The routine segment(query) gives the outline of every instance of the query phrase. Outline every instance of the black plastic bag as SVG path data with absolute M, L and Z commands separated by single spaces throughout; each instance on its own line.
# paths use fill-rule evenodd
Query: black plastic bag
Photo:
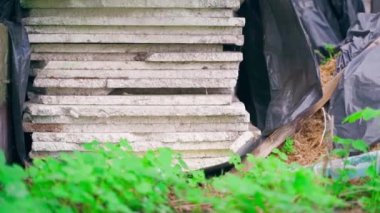
M 344 138 L 357 139 L 361 139 L 365 141 L 370 145 L 380 141 L 380 119 L 376 119 L 371 121 L 362 121 L 352 124 L 342 124 L 344 118 L 354 113 L 367 107 L 376 109 L 380 109 L 380 45 L 372 47 L 370 46 L 376 39 L 380 38 L 380 14 L 359 14 L 357 23 L 350 30 L 344 45 L 342 47 L 342 53 L 338 61 L 339 69 L 344 70 L 343 77 L 338 87 L 331 100 L 329 113 L 334 117 L 334 133 L 338 136 Z
M 268 135 L 276 129 L 293 121 L 321 98 L 322 92 L 317 65 L 312 49 L 307 37 L 293 6 L 292 1 L 288 0 L 246 0 L 241 9 L 239 14 L 247 18 L 247 23 L 244 30 L 245 34 L 245 44 L 243 48 L 244 56 L 244 60 L 240 68 L 240 73 L 237 90 L 237 95 L 245 104 L 247 109 L 251 115 L 251 120 L 258 128 L 262 130 L 263 135 Z
M 378 0 L 372 0 L 372 13 L 376 13 L 380 12 L 380 1 Z
M 10 100 L 12 124 L 12 133 L 13 143 L 9 144 L 16 148 L 18 159 L 13 159 L 22 163 L 25 163 L 28 157 L 27 156 L 25 144 L 25 138 L 22 126 L 22 117 L 23 105 L 25 100 L 30 66 L 30 56 L 31 52 L 29 43 L 28 36 L 21 22 L 20 0 L 0 0 L 0 22 L 7 26 L 10 38 L 10 81 Z
M 357 21 L 357 14 L 364 11 L 364 6 L 362 0 L 292 0 L 293 4 L 294 4 L 298 15 L 310 40 L 313 49 L 319 51 L 324 56 L 329 56 L 330 53 L 326 49 L 326 45 L 332 45 L 335 47 L 339 46 L 340 42 L 346 37 L 349 27 Z
M 344 42 L 340 47 L 341 53 L 340 57 L 338 59 L 338 72 L 344 68 L 358 55 L 369 45 L 380 36 L 380 14 L 370 14 L 360 13 L 358 17 L 357 23 L 348 31 L 347 36 Z

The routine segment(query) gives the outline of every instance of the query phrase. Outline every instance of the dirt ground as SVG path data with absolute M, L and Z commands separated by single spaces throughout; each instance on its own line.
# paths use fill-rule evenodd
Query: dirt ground
M 294 141 L 295 152 L 289 155 L 289 163 L 295 162 L 304 165 L 308 165 L 313 164 L 319 161 L 328 154 L 331 149 L 331 140 L 326 140 L 326 134 L 329 134 L 326 121 L 325 120 L 324 112 L 321 110 L 312 116 L 313 117 L 308 118 L 301 122 L 299 131 L 292 137 Z M 336 60 L 334 59 L 321 66 L 320 71 L 321 80 L 323 88 L 334 77 L 336 70 Z
M 332 148 L 331 134 L 328 130 L 328 121 L 325 121 L 324 111 L 320 110 L 315 114 L 312 117 L 308 118 L 301 122 L 299 131 L 293 136 L 295 152 L 288 156 L 289 160 L 288 162 L 291 163 L 295 162 L 304 165 L 310 165 L 320 161 L 323 157 L 327 156 Z M 320 71 L 321 80 L 323 88 L 330 80 L 332 80 L 336 72 L 336 60 L 334 59 L 321 66 Z M 373 151 L 380 150 L 380 144 L 378 144 L 370 149 Z
M 304 165 L 309 165 L 320 161 L 323 157 L 327 155 L 329 151 L 328 147 L 328 143 L 323 140 L 325 126 L 324 121 L 324 116 L 322 111 L 320 111 L 313 116 L 301 122 L 300 129 L 293 137 L 295 151 L 291 154 L 288 155 L 289 161 L 287 162 L 291 163 L 295 162 Z

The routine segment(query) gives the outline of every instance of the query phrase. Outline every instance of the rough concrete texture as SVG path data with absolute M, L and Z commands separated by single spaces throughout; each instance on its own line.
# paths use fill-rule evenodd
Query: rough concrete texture
M 109 53 L 146 53 L 179 52 L 223 52 L 223 45 L 213 44 L 149 44 L 83 44 L 79 45 L 75 44 L 31 44 L 33 54 L 34 53 Z M 158 30 L 161 32 L 163 30 Z
M 37 104 L 27 103 L 25 111 L 32 115 L 45 116 L 56 116 L 60 115 L 67 116 L 71 116 L 75 118 L 82 117 L 101 117 L 105 118 L 115 116 L 139 116 L 143 117 L 148 116 L 203 116 L 239 116 L 246 115 L 245 106 L 241 103 L 233 103 L 232 105 L 220 106 L 130 106 L 126 107 L 123 105 L 114 106 L 106 105 L 51 105 Z
M 233 88 L 236 84 L 236 79 L 61 79 L 41 78 L 37 77 L 34 82 L 34 87 L 41 87 L 64 88 Z
M 121 138 L 128 139 L 136 153 L 141 154 L 148 150 L 167 146 L 182 154 L 192 170 L 212 166 L 227 162 L 232 153 L 242 154 L 253 142 L 259 133 L 250 131 L 250 119 L 243 104 L 233 101 L 232 97 L 238 76 L 239 63 L 243 58 L 241 53 L 224 51 L 224 45 L 243 45 L 242 27 L 246 24 L 244 19 L 234 17 L 234 9 L 240 6 L 240 0 L 88 0 L 23 0 L 24 7 L 33 9 L 28 12 L 30 16 L 24 19 L 32 46 L 32 70 L 31 77 L 33 81 L 28 95 L 30 99 L 25 106 L 24 121 L 23 125 L 25 132 L 32 133 L 32 157 L 81 150 L 83 144 L 95 140 L 105 143 L 118 143 Z
M 200 152 L 193 150 L 181 151 L 177 151 L 177 153 L 181 154 L 184 159 L 192 159 L 211 158 L 218 158 L 222 157 L 231 156 L 231 154 L 234 154 L 229 150 L 214 150 L 210 149 L 208 150 L 202 150 L 202 152 Z M 55 152 L 38 151 L 33 151 L 32 150 L 31 155 L 35 157 L 42 157 L 47 155 L 51 155 L 55 156 L 61 153 L 63 152 Z M 135 152 L 136 154 L 141 156 L 142 155 L 146 153 L 144 152 Z M 65 153 L 69 153 L 72 151 L 63 151 L 64 154 Z
M 244 42 L 244 37 L 241 35 L 142 35 L 109 34 L 29 34 L 29 39 L 31 43 L 123 43 L 158 44 L 162 43 L 171 44 L 193 44 L 191 43 L 200 44 L 234 44 L 240 46 L 242 46 Z
M 240 7 L 240 0 L 179 0 L 139 0 L 135 1 L 115 0 L 74 0 L 76 1 L 68 0 L 53 0 L 49 1 L 43 0 L 22 0 L 21 3 L 22 7 L 27 8 L 229 8 L 234 9 Z
M 107 95 L 111 96 L 116 95 L 176 95 L 174 94 L 181 95 L 210 95 L 217 94 L 234 95 L 234 89 L 230 88 L 138 88 L 104 89 L 97 89 L 75 88 L 38 88 L 32 87 L 34 92 L 38 91 L 38 93 L 46 95 L 61 96 L 103 96 Z
M 132 17 L 101 17 L 103 16 L 89 17 L 83 16 L 79 19 L 73 16 L 62 17 L 56 16 L 50 17 L 31 17 L 23 19 L 23 22 L 27 25 L 31 26 L 36 25 L 76 25 L 80 26 L 84 25 L 95 26 L 201 26 L 205 26 L 236 27 L 243 27 L 245 24 L 245 18 L 209 18 L 195 17 L 191 18 L 185 17 L 162 17 L 158 18 L 154 17 L 142 17 L 138 18 Z
M 177 106 L 200 105 L 227 105 L 231 104 L 232 99 L 232 95 L 133 95 L 111 96 L 55 96 L 37 95 L 29 94 L 29 98 L 30 98 L 32 102 L 41 104 L 50 105 L 105 105 L 144 106 L 168 106 L 173 105 Z
M 205 123 L 249 123 L 249 116 L 209 116 L 205 117 L 193 116 L 184 116 L 180 117 L 166 116 L 167 117 L 161 116 L 155 117 L 127 116 L 120 117 L 116 116 L 112 116 L 105 119 L 102 115 L 96 116 L 77 117 L 70 115 L 65 116 L 61 115 L 55 116 L 35 116 L 25 113 L 24 116 L 24 121 L 36 123 L 41 124 L 122 124 L 126 123 L 131 124 L 191 124 L 195 125 Z
M 72 78 L 76 79 L 80 78 L 99 79 L 237 79 L 238 75 L 238 70 L 172 70 L 60 70 L 34 69 L 31 73 L 31 75 L 36 76 L 40 78 L 59 78 L 68 79 Z
M 221 132 L 225 131 L 230 132 L 244 132 L 249 130 L 247 123 L 208 123 L 193 125 L 195 124 L 176 124 L 178 123 L 170 124 L 82 124 L 36 124 L 24 122 L 24 128 L 25 132 L 56 132 L 79 133 L 90 133 L 94 132 L 99 133 L 127 133 L 125 132 L 134 133 L 159 133 L 182 132 Z
M 207 158 L 189 159 L 184 159 L 184 160 L 189 168 L 189 170 L 198 170 L 204 168 L 210 168 L 224 163 L 228 162 L 230 158 L 228 157 L 222 157 L 218 158 Z
M 77 17 L 81 16 L 88 17 L 126 17 L 130 18 L 132 17 L 137 18 L 154 17 L 158 18 L 167 17 L 186 17 L 190 18 L 197 17 L 213 18 L 226 17 L 233 17 L 233 11 L 229 9 L 211 9 L 197 8 L 193 9 L 183 8 L 89 8 L 91 9 L 83 8 L 62 8 L 58 9 L 33 9 L 29 11 L 29 17 L 54 17 L 58 16 L 65 17 Z
M 240 62 L 244 59 L 242 53 L 230 52 L 222 52 L 220 53 L 154 53 L 149 55 L 146 59 L 146 61 L 155 62 Z
M 223 142 L 234 141 L 239 136 L 239 132 L 201 132 L 185 133 L 187 132 L 179 133 L 147 133 L 143 134 L 123 133 L 78 133 L 41 133 L 37 132 L 32 134 L 33 141 L 46 142 L 57 142 L 78 143 L 78 144 L 91 142 L 95 140 L 101 142 L 107 142 L 118 143 L 122 139 L 126 139 L 132 143 L 148 142 L 171 143 L 184 143 L 207 142 Z
M 38 26 L 27 26 L 26 28 L 28 33 L 33 34 L 90 34 L 88 33 L 97 34 L 113 34 L 136 35 L 201 35 L 242 35 L 242 27 L 212 27 L 208 26 L 204 27 L 190 26 L 191 27 L 171 26 L 170 27 L 164 26 L 106 26 L 108 27 L 100 26 Z
M 224 142 L 208 142 L 210 141 L 202 142 L 194 142 L 180 143 L 182 142 L 173 143 L 149 142 L 144 141 L 142 142 L 130 142 L 131 148 L 132 146 L 133 151 L 140 152 L 147 152 L 145 151 L 161 148 L 169 148 L 175 151 L 179 151 L 196 150 L 200 152 L 203 150 L 224 150 L 228 149 L 230 145 L 230 141 Z M 62 151 L 69 151 L 82 150 L 82 145 L 77 143 L 55 142 L 42 142 L 34 141 L 32 145 L 34 151 L 49 151 L 53 152 Z
M 131 69 L 138 70 L 154 70 L 158 69 L 171 70 L 197 70 L 201 69 L 204 70 L 209 69 L 213 70 L 224 69 L 235 70 L 239 69 L 239 62 L 196 62 L 182 63 L 178 62 L 166 63 L 144 62 L 140 61 L 128 61 L 124 62 L 118 61 L 90 61 L 92 62 L 84 61 L 49 61 L 43 69 L 60 69 L 67 70 L 72 69 L 89 70 L 93 69 L 110 70 L 127 70 Z
M 229 52 L 217 52 L 199 53 L 195 52 L 177 53 L 143 53 L 87 53 L 86 54 L 80 53 L 33 53 L 31 57 L 32 60 L 41 61 L 137 61 L 160 62 L 239 62 L 243 60 L 241 53 Z

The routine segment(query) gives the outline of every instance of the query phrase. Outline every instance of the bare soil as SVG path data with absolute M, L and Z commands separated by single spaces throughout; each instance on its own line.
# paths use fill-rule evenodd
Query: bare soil
M 294 146 L 295 150 L 292 154 L 288 155 L 289 160 L 287 161 L 290 163 L 297 163 L 303 165 L 308 165 L 313 164 L 321 160 L 325 156 L 327 156 L 331 147 L 331 141 L 325 139 L 326 134 L 330 134 L 325 130 L 325 123 L 324 114 L 322 109 L 315 114 L 313 116 L 302 121 L 300 125 L 300 128 L 293 137 L 294 141 Z M 320 67 L 320 75 L 323 89 L 327 83 L 332 80 L 336 73 L 336 59 L 332 59 L 325 64 Z

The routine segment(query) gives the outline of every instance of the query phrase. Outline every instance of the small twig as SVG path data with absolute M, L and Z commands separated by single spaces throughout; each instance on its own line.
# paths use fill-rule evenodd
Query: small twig
M 323 106 L 322 109 L 324 120 L 324 130 L 323 130 L 319 145 L 320 147 L 323 143 L 326 135 L 327 129 L 327 114 Z

